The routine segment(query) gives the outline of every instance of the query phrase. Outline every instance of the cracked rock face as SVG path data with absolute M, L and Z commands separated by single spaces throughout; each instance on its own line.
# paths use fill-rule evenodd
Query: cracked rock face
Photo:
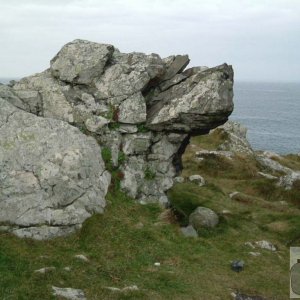
M 20 110 L 0 98 L 0 194 L 0 223 L 8 224 L 15 235 L 42 239 L 69 233 L 80 226 L 82 222 L 96 212 L 102 212 L 105 205 L 105 196 L 110 180 L 110 175 L 105 170 L 100 148 L 94 139 L 84 135 L 76 128 L 64 122 L 53 119 L 41 118 L 29 113 Z
M 122 53 L 111 45 L 94 43 L 82 40 L 76 40 L 65 45 L 51 61 L 49 69 L 22 79 L 7 86 L 0 85 L 1 110 L 0 149 L 1 166 L 0 175 L 0 224 L 9 224 L 15 234 L 37 238 L 47 238 L 67 233 L 80 226 L 82 222 L 94 212 L 102 212 L 105 202 L 104 198 L 110 181 L 110 173 L 105 169 L 114 169 L 119 175 L 121 189 L 142 203 L 157 202 L 164 204 L 168 202 L 166 191 L 172 187 L 174 177 L 179 174 L 182 167 L 181 158 L 191 135 L 207 133 L 212 129 L 226 122 L 233 109 L 233 70 L 227 63 L 213 68 L 201 67 L 193 67 L 185 70 L 189 60 L 188 55 L 178 55 L 162 58 L 158 54 Z M 110 160 L 105 167 L 100 154 L 106 153 Z

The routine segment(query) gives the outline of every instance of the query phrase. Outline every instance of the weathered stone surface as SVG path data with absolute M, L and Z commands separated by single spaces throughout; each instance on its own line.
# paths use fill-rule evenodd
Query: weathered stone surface
M 84 135 L 77 129 L 64 122 L 52 119 L 40 118 L 20 110 L 2 99 L 0 101 L 0 223 L 11 225 L 16 235 L 42 239 L 69 233 L 80 226 L 83 221 L 95 212 L 102 212 L 105 205 L 105 197 L 110 180 L 110 175 L 106 171 L 100 154 L 101 150 L 94 139 Z
M 164 75 L 163 80 L 167 80 L 172 78 L 173 77 L 177 74 L 182 72 L 188 64 L 190 60 L 188 56 L 189 55 L 175 55 L 177 56 L 172 56 L 168 58 L 167 63 L 166 73 Z
M 247 128 L 245 127 L 241 124 L 237 122 L 229 121 L 228 121 L 223 125 L 218 127 L 217 130 L 221 130 L 225 132 L 227 136 L 226 141 L 218 147 L 218 150 L 222 150 L 234 152 L 234 153 L 238 153 L 253 154 L 253 150 L 247 139 Z
M 75 40 L 65 45 L 51 61 L 51 71 L 53 76 L 60 79 L 60 80 L 72 83 L 85 84 L 91 84 L 93 80 L 101 75 L 107 62 L 113 54 L 114 48 L 112 45 L 100 44 L 82 40 Z
M 219 219 L 217 214 L 212 210 L 208 208 L 204 207 L 198 207 L 189 217 L 189 224 L 193 226 L 197 231 L 204 227 L 208 228 L 212 228 L 216 226 L 219 222 Z
M 144 98 L 140 92 L 135 94 L 134 94 L 122 102 L 119 107 L 119 112 L 118 121 L 124 123 L 135 124 L 142 123 L 146 121 L 146 103 Z
M 287 190 L 290 190 L 293 186 L 296 181 L 299 181 L 300 183 L 300 172 L 296 172 L 296 171 L 287 175 L 280 177 L 278 184 L 278 185 L 283 187 Z
M 205 180 L 202 176 L 198 174 L 194 174 L 194 175 L 189 176 L 189 181 L 196 183 L 200 186 L 204 186 L 205 184 Z
M 197 232 L 194 228 L 194 227 L 190 225 L 186 227 L 181 227 L 180 229 L 183 235 L 187 237 L 198 237 L 198 233 Z
M 160 130 L 187 132 L 206 132 L 226 122 L 228 117 L 233 109 L 233 91 L 232 87 L 233 83 L 233 72 L 230 66 L 226 64 L 197 73 L 182 82 L 173 86 L 169 89 L 156 95 L 151 101 L 157 102 L 149 109 L 147 116 L 147 126 L 153 130 L 162 131 Z
M 276 251 L 276 247 L 271 243 L 269 241 L 261 240 L 263 241 L 258 241 L 254 243 L 259 247 L 263 249 L 266 249 L 272 251 Z
M 96 143 L 100 144 L 107 157 L 107 168 L 114 168 L 121 180 L 121 188 L 141 203 L 157 202 L 165 205 L 168 201 L 166 191 L 172 187 L 174 177 L 179 175 L 182 168 L 181 158 L 192 134 L 205 133 L 226 121 L 233 108 L 232 99 L 233 72 L 231 67 L 225 64 L 214 68 L 196 67 L 184 70 L 189 61 L 188 55 L 177 55 L 162 59 L 157 54 L 129 53 L 122 53 L 111 45 L 99 44 L 81 40 L 76 40 L 64 46 L 52 60 L 50 69 L 22 79 L 7 86 L 0 86 L 0 96 L 14 106 L 30 113 L 26 115 L 27 123 L 19 120 L 19 112 L 9 118 L 8 125 L 18 121 L 19 126 L 0 128 L 5 136 L 0 142 L 6 145 L 2 147 L 4 158 L 25 157 L 21 164 L 16 167 L 10 162 L 12 170 L 0 170 L 9 174 L 0 182 L 7 185 L 5 197 L 13 199 L 18 207 L 12 215 L 11 207 L 7 206 L 9 213 L 2 212 L 3 222 L 7 221 L 3 215 L 14 217 L 18 223 L 12 229 L 16 235 L 42 239 L 67 234 L 80 227 L 83 220 L 95 212 L 102 211 L 104 204 L 104 197 L 110 178 L 100 158 L 101 150 Z M 63 169 L 60 164 L 61 159 L 68 161 L 68 167 Z M 22 155 L 11 150 L 17 140 L 17 149 Z M 18 138 L 23 130 L 27 134 Z M 21 193 L 25 200 L 20 201 Z M 83 134 L 74 127 L 78 127 Z M 84 134 L 93 136 L 88 138 Z M 37 170 L 44 170 L 41 174 Z M 33 135 L 35 140 L 31 141 Z
M 54 296 L 58 296 L 66 299 L 73 300 L 87 300 L 83 291 L 79 289 L 69 288 L 63 288 L 52 286 L 53 294 Z

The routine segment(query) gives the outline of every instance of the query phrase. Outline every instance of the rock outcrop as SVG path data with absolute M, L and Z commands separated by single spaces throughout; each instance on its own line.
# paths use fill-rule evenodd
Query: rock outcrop
M 171 56 L 163 59 L 157 54 L 130 53 L 125 55 L 111 45 L 99 44 L 81 40 L 76 40 L 64 46 L 52 60 L 48 70 L 22 79 L 7 86 L 0 85 L 0 209 L 0 224 L 7 225 L 18 235 L 42 239 L 68 233 L 80 226 L 85 219 L 95 212 L 102 212 L 105 205 L 105 196 L 110 180 L 110 173 L 118 173 L 122 189 L 132 197 L 143 203 L 153 202 L 168 203 L 165 192 L 173 186 L 173 179 L 181 168 L 181 157 L 189 141 L 190 135 L 203 134 L 225 122 L 233 109 L 233 69 L 226 64 L 214 68 L 196 67 L 184 70 L 190 59 L 185 55 Z M 100 154 L 106 153 L 106 168 Z

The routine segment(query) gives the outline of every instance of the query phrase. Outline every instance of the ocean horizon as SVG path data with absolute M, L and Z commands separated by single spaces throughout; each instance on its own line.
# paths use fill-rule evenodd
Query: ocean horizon
M 252 147 L 256 150 L 264 150 L 273 151 L 281 154 L 296 153 L 300 153 L 300 83 L 294 82 L 266 82 L 244 81 L 236 81 L 234 84 L 234 110 L 229 119 L 235 121 L 239 122 L 248 128 L 247 137 Z M 7 84 L 11 80 L 18 80 L 21 78 L 0 78 L 0 83 Z

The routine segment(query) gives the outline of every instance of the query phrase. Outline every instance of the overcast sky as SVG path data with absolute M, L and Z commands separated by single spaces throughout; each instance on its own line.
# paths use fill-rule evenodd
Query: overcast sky
M 134 51 L 159 54 L 164 57 L 174 54 L 189 54 L 191 61 L 190 66 L 201 65 L 213 66 L 226 62 L 234 66 L 236 80 L 283 81 L 300 81 L 300 0 L 294 0 L 146 0 L 31 0 L 0 0 L 0 77 L 22 77 L 47 69 L 50 60 L 64 44 L 77 38 L 113 44 L 123 52 Z

